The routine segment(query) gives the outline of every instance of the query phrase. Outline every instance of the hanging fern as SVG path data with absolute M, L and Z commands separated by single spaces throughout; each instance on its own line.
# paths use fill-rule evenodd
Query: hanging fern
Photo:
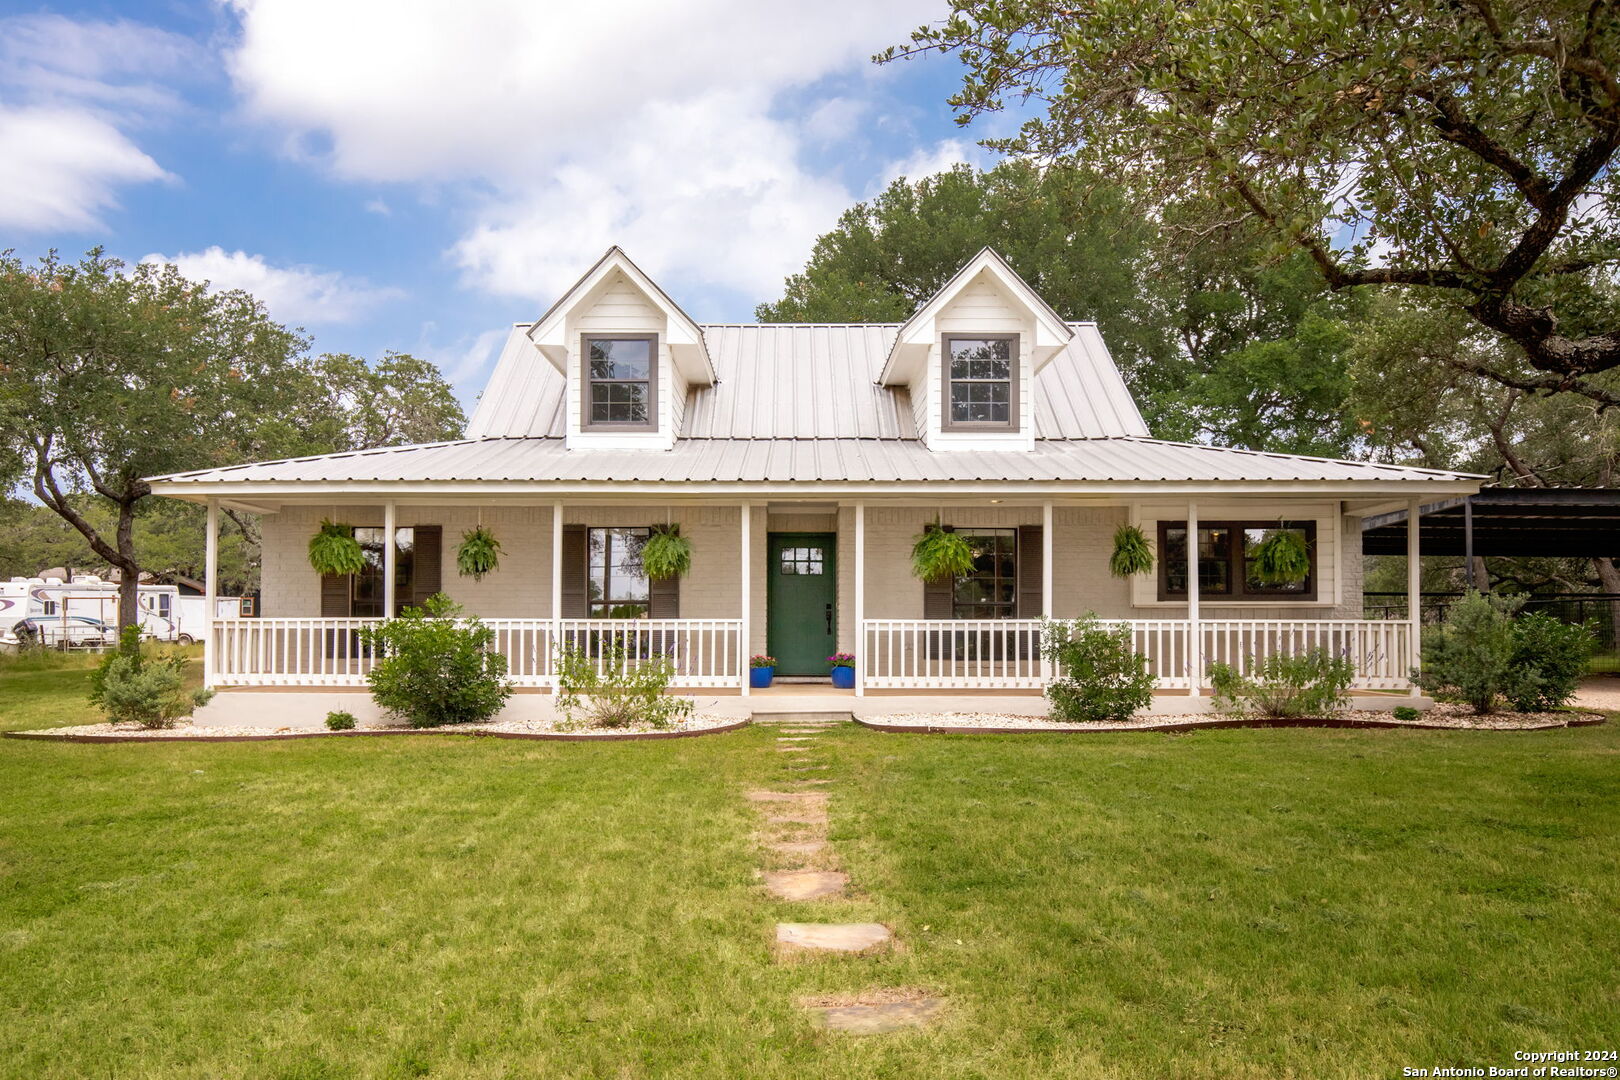
M 464 533 L 456 555 L 457 568 L 460 575 L 470 577 L 480 582 L 482 577 L 498 568 L 501 545 L 490 530 L 481 524 Z
M 641 555 L 643 569 L 649 579 L 655 581 L 681 576 L 689 572 L 691 567 L 692 545 L 689 539 L 681 536 L 679 524 L 653 526 L 652 534 L 643 545 Z
M 347 575 L 359 573 L 365 568 L 366 562 L 361 546 L 355 538 L 351 527 L 334 523 L 329 520 L 323 520 L 319 529 L 309 542 L 308 553 L 310 564 L 321 575 Z
M 1114 536 L 1114 549 L 1109 562 L 1110 572 L 1116 577 L 1125 578 L 1150 572 L 1154 565 L 1154 555 L 1142 530 L 1134 525 L 1124 524 L 1117 529 Z
M 1262 583 L 1269 585 L 1296 585 L 1306 580 L 1310 570 L 1309 549 L 1304 535 L 1296 530 L 1279 528 L 1268 530 L 1255 550 L 1254 556 L 1256 572 Z
M 937 521 L 925 527 L 924 532 L 914 538 L 911 561 L 913 575 L 924 582 L 935 583 L 971 573 L 974 568 L 974 554 L 972 546 L 964 536 L 947 530 Z

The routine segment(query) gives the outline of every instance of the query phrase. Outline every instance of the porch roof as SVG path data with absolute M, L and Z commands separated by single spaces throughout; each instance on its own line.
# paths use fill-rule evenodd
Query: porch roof
M 807 439 L 681 439 L 672 450 L 568 450 L 563 439 L 551 437 L 502 437 L 397 447 L 241 465 L 153 478 L 154 491 L 183 498 L 229 493 L 295 494 L 304 491 L 421 485 L 433 490 L 498 486 L 553 489 L 606 483 L 656 485 L 894 485 L 897 494 L 911 486 L 1062 485 L 1066 488 L 1115 490 L 1131 485 L 1146 495 L 1156 486 L 1212 484 L 1223 489 L 1409 492 L 1472 492 L 1483 478 L 1439 470 L 1258 452 L 1133 437 L 1038 440 L 1033 451 L 932 451 L 917 440 L 861 438 Z

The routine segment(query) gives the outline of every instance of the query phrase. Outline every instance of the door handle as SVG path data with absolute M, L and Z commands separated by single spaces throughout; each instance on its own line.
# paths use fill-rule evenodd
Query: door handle
M 825 606 L 825 612 L 826 632 L 829 636 L 833 634 L 834 630 L 833 625 L 833 604 L 828 602 Z

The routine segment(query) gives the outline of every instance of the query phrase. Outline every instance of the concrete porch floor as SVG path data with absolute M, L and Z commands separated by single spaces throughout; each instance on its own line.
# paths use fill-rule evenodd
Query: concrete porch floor
M 754 691 L 751 695 L 690 693 L 697 712 L 745 718 L 753 715 L 765 720 L 772 714 L 847 712 L 862 719 L 921 713 L 978 712 L 1020 715 L 1046 715 L 1046 702 L 1040 695 L 968 693 L 925 695 L 888 693 L 857 698 L 852 692 L 827 686 L 798 684 Z M 225 689 L 194 714 L 194 722 L 201 726 L 322 730 L 327 713 L 336 710 L 351 712 L 362 726 L 380 726 L 388 722 L 364 688 L 340 690 Z M 546 721 L 558 718 L 554 697 L 550 693 L 520 692 L 511 696 L 500 718 Z M 1148 713 L 1170 715 L 1211 712 L 1210 696 L 1195 697 L 1179 692 L 1159 692 Z M 1401 704 L 1425 709 L 1432 703 L 1425 698 L 1401 694 L 1353 694 L 1353 710 L 1386 710 Z

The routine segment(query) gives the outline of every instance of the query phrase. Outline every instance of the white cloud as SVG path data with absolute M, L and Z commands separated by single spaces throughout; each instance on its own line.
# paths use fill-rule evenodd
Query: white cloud
M 0 225 L 29 230 L 94 230 L 102 227 L 99 212 L 117 206 L 115 191 L 118 185 L 164 179 L 168 176 L 158 164 L 109 123 L 86 111 L 43 106 L 10 108 L 0 104 Z
M 497 357 L 509 334 L 508 327 L 483 332 L 468 338 L 463 338 L 449 345 L 437 345 L 430 342 L 428 337 L 438 329 L 434 324 L 425 324 L 422 329 L 422 337 L 416 347 L 410 350 L 416 356 L 434 363 L 463 400 L 471 402 L 485 384 Z
M 367 212 L 383 216 L 391 216 L 392 211 L 387 202 L 381 199 L 371 199 L 364 204 L 364 208 Z
M 814 6 L 719 0 L 672 5 L 656 0 L 568 5 L 517 0 L 466 0 L 450 9 L 435 0 L 364 0 L 335 6 L 327 0 L 229 0 L 242 26 L 229 66 L 249 113 L 286 133 L 288 153 L 323 162 L 339 176 L 369 182 L 477 183 L 483 195 L 466 207 L 470 220 L 450 256 L 479 288 L 543 301 L 579 274 L 611 243 L 621 243 L 653 275 L 680 273 L 692 284 L 757 291 L 775 288 L 856 195 L 804 163 L 806 147 L 842 134 L 853 139 L 864 106 L 853 99 L 828 112 L 821 95 L 799 107 L 786 99 L 827 76 L 867 72 L 868 55 L 937 13 L 935 0 L 826 0 Z
M 938 173 L 947 171 L 959 164 L 983 165 L 987 156 L 984 150 L 962 139 L 945 139 L 930 147 L 923 147 L 907 157 L 887 164 L 875 182 L 871 194 L 880 191 L 894 181 L 903 178 L 913 181 Z
M 100 213 L 117 206 L 116 190 L 123 185 L 173 178 L 132 140 L 126 131 L 178 107 L 180 98 L 158 78 L 172 76 L 195 65 L 202 50 L 183 36 L 129 22 L 79 22 L 58 15 L 40 14 L 0 18 L 0 128 L 0 225 L 25 229 L 90 231 L 105 228 Z
M 174 264 L 189 279 L 210 282 L 216 290 L 245 290 L 262 303 L 273 318 L 291 324 L 329 324 L 351 322 L 366 316 L 378 306 L 403 295 L 399 289 L 370 286 L 367 282 L 347 278 L 342 273 L 305 266 L 275 267 L 261 256 L 212 246 L 203 251 L 172 255 L 150 254 L 140 261 Z

